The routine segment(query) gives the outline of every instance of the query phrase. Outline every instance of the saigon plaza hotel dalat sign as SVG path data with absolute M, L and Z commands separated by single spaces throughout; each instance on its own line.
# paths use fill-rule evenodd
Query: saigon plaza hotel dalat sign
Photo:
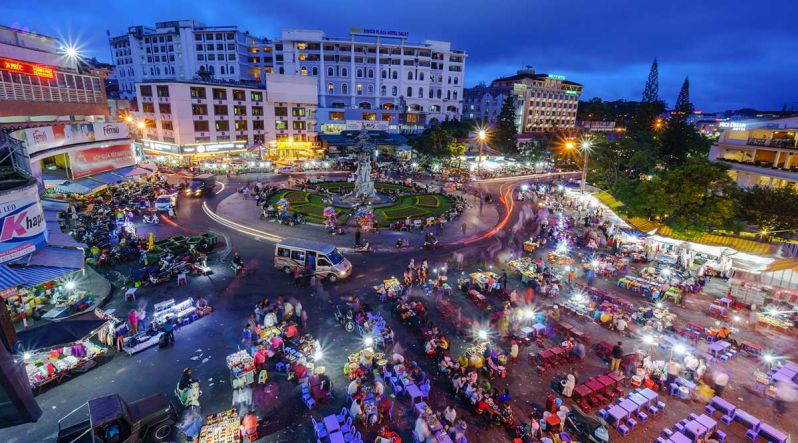
M 53 68 L 4 58 L 0 58 L 0 69 L 5 71 L 34 76 L 47 79 L 53 79 L 55 76 Z

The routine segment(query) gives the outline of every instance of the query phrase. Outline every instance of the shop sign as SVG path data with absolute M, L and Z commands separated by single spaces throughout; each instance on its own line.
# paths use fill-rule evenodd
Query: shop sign
M 566 78 L 564 75 L 552 74 L 548 74 L 547 76 L 549 79 L 558 80 L 564 81 Z
M 75 144 L 88 143 L 99 141 L 129 138 L 128 127 L 122 123 L 83 123 L 81 124 L 69 124 L 44 127 L 29 128 L 12 133 L 13 137 L 24 141 L 29 155 L 47 149 Z
M 30 75 L 42 78 L 50 79 L 54 79 L 54 70 L 50 67 L 37 65 L 13 60 L 2 58 L 0 58 L 0 66 L 3 70 L 23 74 Z
M 721 122 L 717 125 L 721 128 L 736 130 L 745 130 L 746 128 L 746 123 L 742 122 Z
M 384 121 L 358 120 L 346 120 L 346 130 L 360 130 L 364 129 L 371 130 L 378 130 L 387 131 L 389 130 L 390 122 Z
M 93 126 L 95 136 L 95 140 L 100 141 L 129 138 L 128 125 L 121 123 L 94 123 Z
M 43 211 L 38 194 L 38 187 L 34 185 L 12 191 L 0 196 L 0 263 L 15 259 L 26 255 L 47 244 L 47 234 Z
M 220 143 L 216 144 L 210 144 L 191 146 L 183 146 L 183 152 L 187 153 L 191 152 L 202 153 L 209 153 L 232 150 L 241 149 L 245 149 L 245 144 L 241 143 Z M 190 148 L 193 151 L 189 151 Z
M 69 153 L 70 163 L 70 168 L 72 171 L 72 178 L 76 179 L 136 164 L 136 158 L 129 144 L 115 145 L 102 148 L 91 148 Z
M 405 31 L 397 31 L 377 29 L 359 28 L 351 28 L 349 33 L 355 34 L 359 34 L 376 36 L 393 37 L 405 38 L 409 36 L 409 32 Z
M 170 153 L 176 154 L 180 152 L 179 146 L 170 144 L 160 143 L 148 141 L 144 141 L 143 144 L 146 149 L 159 152 Z

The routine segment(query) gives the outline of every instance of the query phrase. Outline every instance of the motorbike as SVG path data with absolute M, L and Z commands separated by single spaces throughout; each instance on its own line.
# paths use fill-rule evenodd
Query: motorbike
M 337 323 L 341 324 L 344 328 L 346 332 L 352 332 L 355 328 L 355 324 L 353 318 L 353 314 L 350 309 L 346 309 L 344 314 L 341 308 L 341 305 L 338 305 L 334 314 L 334 317 Z
M 160 220 L 157 214 L 145 214 L 142 219 L 145 224 L 159 224 Z
M 573 408 L 566 417 L 564 426 L 566 431 L 575 437 L 575 441 L 581 441 L 599 443 L 609 443 L 609 437 L 608 429 L 602 421 L 585 415 Z
M 400 238 L 396 241 L 395 245 L 397 249 L 400 249 L 404 247 L 409 246 L 409 244 L 404 238 Z
M 194 407 L 199 408 L 199 398 L 202 394 L 198 383 L 194 382 L 187 388 L 183 390 L 180 390 L 179 383 L 175 389 L 175 394 L 178 399 L 183 407 Z
M 423 249 L 427 250 L 434 249 L 438 248 L 440 245 L 438 239 L 433 235 L 427 235 L 423 244 Z
M 232 262 L 231 265 L 232 270 L 233 268 L 234 273 L 236 276 L 238 275 L 246 272 L 246 268 L 241 264 L 235 263 L 237 262 Z
M 373 249 L 369 241 L 367 241 L 360 244 L 355 244 L 353 250 L 355 252 L 373 252 Z

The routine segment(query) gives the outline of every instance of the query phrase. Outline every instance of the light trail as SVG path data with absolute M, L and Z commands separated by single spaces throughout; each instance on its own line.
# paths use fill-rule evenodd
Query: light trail
M 474 183 L 490 183 L 506 181 L 532 179 L 549 177 L 554 176 L 577 175 L 581 175 L 581 172 L 577 171 L 567 172 L 533 174 L 521 176 L 516 176 L 500 177 L 487 179 L 483 179 L 473 180 Z
M 203 210 L 210 218 L 218 223 L 237 231 L 237 232 L 257 238 L 275 242 L 279 242 L 283 240 L 283 238 L 263 231 L 240 224 L 226 218 L 220 216 L 214 212 L 208 207 L 206 202 L 203 202 Z
M 224 191 L 225 187 L 226 187 L 224 183 L 222 182 L 218 182 L 219 185 L 221 185 L 221 189 L 219 191 L 215 192 L 215 195 L 217 195 Z

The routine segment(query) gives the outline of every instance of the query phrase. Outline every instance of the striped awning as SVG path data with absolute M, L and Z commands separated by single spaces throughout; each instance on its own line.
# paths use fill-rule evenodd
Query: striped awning
M 22 287 L 32 287 L 44 283 L 49 282 L 74 273 L 83 271 L 80 269 L 43 266 L 22 266 L 18 267 L 13 267 L 12 270 L 26 281 L 25 282 Z
M 58 248 L 49 246 L 38 250 L 31 254 L 27 263 L 28 266 L 54 267 L 63 268 L 70 268 L 74 270 L 79 270 L 84 268 L 84 253 L 81 249 Z
M 112 171 L 113 174 L 125 178 L 130 178 L 143 175 L 148 175 L 152 173 L 152 170 L 134 165 L 135 166 L 131 166 L 122 168 Z
M 106 172 L 88 177 L 92 180 L 100 183 L 109 185 L 118 183 L 124 180 L 123 178 L 111 172 Z
M 697 233 L 694 235 L 682 233 L 678 233 L 666 226 L 661 226 L 657 232 L 659 235 L 715 246 L 719 246 L 728 247 L 736 250 L 742 252 L 761 255 L 771 255 L 773 252 L 773 245 L 753 241 L 741 238 L 705 233 Z
M 27 281 L 21 275 L 14 270 L 9 267 L 5 265 L 0 265 L 0 290 L 3 290 L 11 288 L 16 287 L 25 283 Z

